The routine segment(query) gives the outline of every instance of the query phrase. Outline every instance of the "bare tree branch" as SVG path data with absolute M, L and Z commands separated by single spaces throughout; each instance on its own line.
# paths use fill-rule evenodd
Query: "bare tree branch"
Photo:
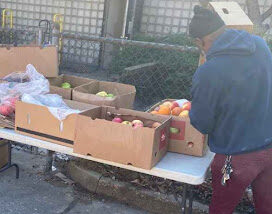
M 259 0 L 246 0 L 246 3 L 248 11 L 249 18 L 251 19 L 254 24 L 260 24 L 257 22 L 259 22 L 261 14 L 260 11 L 260 7 L 258 1 Z
M 260 16 L 260 23 L 264 22 L 266 19 L 272 15 L 272 6 Z

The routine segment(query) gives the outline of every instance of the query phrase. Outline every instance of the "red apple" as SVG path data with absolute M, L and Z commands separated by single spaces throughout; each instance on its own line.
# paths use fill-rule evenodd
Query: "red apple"
M 184 103 L 182 107 L 182 111 L 186 110 L 189 111 L 191 110 L 191 102 L 188 102 Z
M 12 97 L 8 99 L 5 101 L 5 104 L 11 106 L 14 110 L 15 108 L 16 101 L 17 101 L 20 99 L 17 97 Z
M 1 105 L 0 108 L 0 114 L 5 115 L 3 116 L 7 116 L 10 115 L 13 111 L 12 107 L 7 105 Z
M 179 107 L 179 104 L 178 103 L 174 101 L 173 103 L 172 101 L 171 110 L 171 112 L 174 108 Z
M 144 126 L 144 125 L 140 123 L 138 123 L 133 126 L 134 129 L 139 128 L 145 127 Z
M 139 120 L 133 120 L 132 123 L 133 126 L 135 126 L 139 124 L 143 125 L 143 122 Z
M 121 123 L 124 121 L 120 118 L 118 117 L 115 117 L 112 121 L 112 122 Z

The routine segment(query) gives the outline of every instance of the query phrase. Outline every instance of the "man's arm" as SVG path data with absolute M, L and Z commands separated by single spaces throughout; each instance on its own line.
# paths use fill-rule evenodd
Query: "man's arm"
M 192 107 L 190 112 L 190 116 L 191 124 L 199 131 L 204 134 L 208 134 L 212 132 L 214 128 L 216 121 L 216 112 L 218 112 L 218 107 L 220 94 L 222 86 L 220 83 L 218 76 L 218 73 L 214 72 L 210 72 L 205 66 L 199 68 L 195 74 L 193 80 L 192 91 Z

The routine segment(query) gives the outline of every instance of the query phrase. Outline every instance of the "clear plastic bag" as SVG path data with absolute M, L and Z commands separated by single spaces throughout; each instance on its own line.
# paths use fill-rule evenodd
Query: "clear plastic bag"
M 0 85 L 0 114 L 7 116 L 14 114 L 15 108 L 15 102 L 20 99 L 23 94 L 37 95 L 49 93 L 49 83 L 47 79 L 41 74 L 37 72 L 37 71 L 33 65 L 30 64 L 26 66 L 26 71 L 22 73 L 15 72 L 10 74 L 1 80 Z
M 24 94 L 22 97 L 22 101 L 28 103 L 44 106 L 46 106 L 54 117 L 56 117 L 59 121 L 63 121 L 68 116 L 71 114 L 77 113 L 81 113 L 80 112 L 79 110 L 72 109 L 68 106 L 66 104 L 63 100 L 61 96 L 55 94 L 37 95 L 31 96 L 33 95 L 28 94 Z

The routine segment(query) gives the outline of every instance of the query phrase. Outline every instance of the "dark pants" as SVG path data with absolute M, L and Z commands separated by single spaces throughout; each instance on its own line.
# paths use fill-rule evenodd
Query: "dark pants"
M 221 170 L 225 162 L 226 156 L 217 154 L 213 162 L 211 167 L 212 173 L 212 184 L 213 190 L 212 201 L 210 207 L 210 214 L 232 214 L 240 201 L 246 189 L 249 185 L 252 185 L 254 198 L 254 203 L 257 214 L 272 214 L 272 149 L 271 149 L 261 151 L 247 154 L 232 156 L 232 166 L 234 171 L 231 175 L 231 179 L 228 181 L 226 186 L 221 185 L 222 174 Z

